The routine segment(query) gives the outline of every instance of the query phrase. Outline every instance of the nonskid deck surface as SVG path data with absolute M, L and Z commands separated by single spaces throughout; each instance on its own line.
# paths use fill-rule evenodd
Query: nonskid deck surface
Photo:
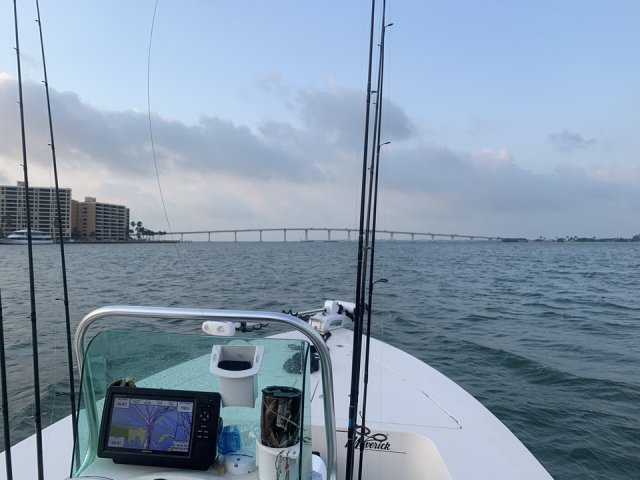
M 356 440 L 364 442 L 365 479 L 401 478 L 468 479 L 547 479 L 551 477 L 531 454 L 503 424 L 469 394 L 449 379 L 424 363 L 400 350 L 372 338 L 365 438 Z M 338 443 L 338 478 L 342 478 L 345 461 L 353 332 L 343 328 L 333 331 L 328 341 L 333 365 Z M 65 418 L 43 431 L 45 475 L 47 479 L 64 479 L 69 475 L 71 454 L 71 435 L 70 418 Z M 170 480 L 194 480 L 219 476 L 214 472 L 180 471 L 113 464 L 109 459 L 99 459 L 100 466 L 93 475 L 100 473 L 114 479 L 145 480 L 159 478 Z M 37 478 L 35 439 L 31 437 L 12 448 L 14 479 L 28 480 Z M 324 452 L 323 428 L 322 389 L 319 374 L 314 372 L 311 383 L 312 397 L 313 449 Z M 258 478 L 256 471 L 248 475 L 223 475 L 238 480 Z M 5 469 L 0 468 L 0 480 L 6 480 Z M 297 334 L 284 334 L 279 336 L 299 338 Z M 4 464 L 4 454 L 0 454 L 0 461 Z
M 388 478 L 394 478 L 394 469 L 389 467 L 394 456 L 400 468 L 408 462 L 415 465 L 414 478 L 495 479 L 551 479 L 550 475 L 510 430 L 473 397 L 447 377 L 409 354 L 380 341 L 372 339 L 366 416 L 369 444 L 365 444 L 368 468 L 366 478 L 386 478 L 381 473 L 388 469 Z M 343 432 L 338 441 L 339 455 L 344 453 L 348 415 L 353 334 L 350 329 L 333 330 L 327 343 L 330 348 L 334 372 L 334 389 L 338 432 Z M 318 381 L 318 388 L 313 398 L 312 413 L 320 416 L 322 411 L 314 403 L 320 401 L 321 388 Z M 338 465 L 341 470 L 345 462 L 341 456 Z M 321 418 L 314 417 L 314 424 L 321 424 Z M 419 470 L 430 475 L 420 477 Z

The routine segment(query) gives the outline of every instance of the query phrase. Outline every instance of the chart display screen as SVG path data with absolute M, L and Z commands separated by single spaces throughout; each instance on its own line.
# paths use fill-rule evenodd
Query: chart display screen
M 107 391 L 100 429 L 98 457 L 110 458 L 117 463 L 163 466 L 181 468 L 206 469 L 215 460 L 221 398 L 219 393 L 112 386 Z
M 120 448 L 148 452 L 159 452 L 181 454 L 188 454 L 190 450 L 191 436 L 193 422 L 194 402 L 145 398 L 133 398 L 126 396 L 114 396 L 106 448 Z

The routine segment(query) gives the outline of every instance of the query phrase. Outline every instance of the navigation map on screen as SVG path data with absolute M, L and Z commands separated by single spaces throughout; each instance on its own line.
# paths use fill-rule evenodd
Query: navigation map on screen
M 161 400 L 154 399 L 132 398 L 121 396 L 115 396 L 108 432 L 107 448 L 120 448 L 147 451 L 155 451 L 181 453 L 189 453 L 194 404 L 192 401 Z

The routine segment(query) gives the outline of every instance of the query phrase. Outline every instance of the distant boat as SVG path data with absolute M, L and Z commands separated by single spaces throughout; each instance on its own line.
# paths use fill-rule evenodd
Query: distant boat
M 27 230 L 26 229 L 22 230 L 18 230 L 9 235 L 6 239 L 2 239 L 1 242 L 5 244 L 17 244 L 24 245 L 28 243 L 28 237 Z M 52 238 L 48 233 L 36 230 L 32 230 L 31 233 L 32 240 L 32 244 L 50 244 L 54 243 Z

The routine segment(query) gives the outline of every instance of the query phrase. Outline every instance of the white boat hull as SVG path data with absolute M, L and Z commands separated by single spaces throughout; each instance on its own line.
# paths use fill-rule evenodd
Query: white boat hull
M 20 245 L 24 245 L 28 244 L 28 235 L 27 230 L 19 230 L 14 232 L 4 239 L 0 239 L 0 243 L 7 244 Z M 31 236 L 32 244 L 36 245 L 53 244 L 54 242 L 50 235 L 44 232 L 36 230 L 31 230 Z
M 482 405 L 454 382 L 414 357 L 385 343 L 372 339 L 367 410 L 367 426 L 370 431 L 365 441 L 363 478 L 415 480 L 428 478 L 438 480 L 461 479 L 547 479 L 552 478 L 520 441 L 494 416 Z M 340 327 L 327 340 L 333 363 L 338 447 L 338 479 L 344 479 L 348 417 L 348 408 L 353 332 Z M 66 418 L 44 430 L 43 434 L 45 477 L 49 479 L 64 479 L 69 475 L 72 449 L 70 419 Z M 212 472 L 171 470 L 139 466 L 117 465 L 108 459 L 98 459 L 83 475 L 101 476 L 116 480 L 139 480 L 161 478 L 174 480 L 211 478 Z M 12 448 L 14 478 L 24 480 L 37 479 L 35 439 L 31 437 Z M 324 455 L 324 424 L 322 402 L 322 387 L 319 374 L 312 375 L 312 401 L 313 449 Z M 227 473 L 225 477 L 238 479 L 258 479 L 257 472 L 240 476 Z M 3 467 L 0 471 L 0 480 L 6 479 Z M 298 338 L 298 334 L 283 334 L 282 336 Z M 4 453 L 0 460 L 4 463 Z
M 4 244 L 13 245 L 27 245 L 29 241 L 25 240 L 1 239 L 0 243 Z M 49 245 L 54 243 L 53 240 L 33 240 L 31 245 Z

